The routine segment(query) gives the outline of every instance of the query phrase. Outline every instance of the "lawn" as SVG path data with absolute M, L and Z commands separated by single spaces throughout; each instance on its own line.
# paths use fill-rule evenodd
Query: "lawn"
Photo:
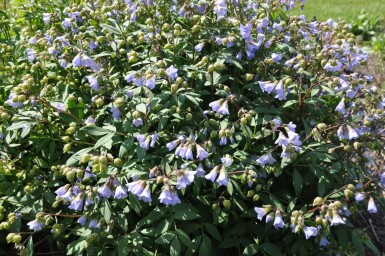
M 305 6 L 302 11 L 298 8 L 292 11 L 293 13 L 298 14 L 305 14 L 309 19 L 315 16 L 319 20 L 325 20 L 329 18 L 332 18 L 336 20 L 342 20 L 352 21 L 359 15 L 361 11 L 365 11 L 373 17 L 379 16 L 383 18 L 385 17 L 385 0 L 308 0 L 305 2 Z

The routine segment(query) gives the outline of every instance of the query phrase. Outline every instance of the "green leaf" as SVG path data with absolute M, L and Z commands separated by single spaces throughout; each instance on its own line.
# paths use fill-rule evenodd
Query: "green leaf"
M 130 240 L 127 235 L 122 237 L 118 238 L 118 256 L 124 256 L 128 255 L 131 250 L 132 249 L 128 246 L 130 241 Z
M 111 219 L 111 207 L 107 199 L 104 198 L 101 204 L 100 211 L 104 218 L 107 224 Z
M 119 158 L 123 158 L 126 153 L 127 152 L 131 149 L 134 143 L 134 137 L 129 137 L 131 138 L 126 139 L 121 145 L 119 152 Z
M 81 158 L 82 155 L 89 152 L 94 148 L 91 147 L 89 148 L 85 148 L 79 151 L 74 154 L 67 160 L 66 164 L 67 166 L 71 166 L 78 162 Z
M 204 227 L 209 234 L 215 239 L 218 241 L 221 241 L 222 239 L 220 234 L 216 226 L 210 223 L 203 223 Z
M 116 218 L 117 222 L 122 229 L 126 232 L 127 232 L 128 227 L 128 223 L 127 218 L 124 213 L 119 213 Z
M 268 255 L 277 256 L 283 255 L 280 250 L 277 246 L 271 243 L 265 243 L 261 245 L 260 246 Z
M 293 176 L 293 183 L 296 195 L 298 196 L 301 192 L 303 184 L 303 180 L 301 174 L 296 170 L 298 169 L 294 169 Z
M 184 231 L 180 229 L 176 229 L 176 231 L 178 235 L 178 237 L 183 244 L 187 247 L 191 249 L 193 249 L 193 244 L 189 237 Z
M 347 232 L 343 229 L 338 229 L 337 232 L 338 241 L 341 246 L 345 249 L 347 249 L 347 248 L 349 244 L 349 237 Z
M 195 219 L 200 218 L 200 215 L 194 212 L 190 209 L 185 209 L 178 211 L 173 214 L 173 218 L 175 219 L 184 220 L 191 220 Z
M 168 121 L 168 118 L 170 117 L 162 116 L 159 121 L 157 130 L 158 132 L 162 131 L 165 127 Z
M 257 244 L 250 244 L 247 246 L 246 247 L 243 252 L 243 255 L 250 256 L 248 255 L 252 256 L 250 255 L 255 255 L 257 254 L 259 249 L 259 245 Z
M 202 238 L 202 240 L 199 251 L 199 255 L 211 255 L 211 242 L 210 238 L 206 235 L 203 235 Z
M 33 242 L 33 238 L 31 235 L 30 237 L 26 247 L 27 251 L 27 255 L 29 256 L 33 256 L 34 250 Z
M 106 129 L 94 126 L 85 126 L 81 128 L 78 130 L 86 133 L 90 135 L 97 136 L 102 136 L 112 132 L 111 130 Z
M 81 255 L 81 252 L 85 249 L 86 245 L 85 237 L 80 239 L 76 240 L 67 245 L 67 255 L 69 255 L 76 254 Z
M 106 148 L 107 149 L 111 149 L 112 145 L 112 138 L 114 135 L 114 133 L 109 133 L 111 134 L 108 134 L 99 139 L 96 144 L 95 143 L 94 149 L 96 149 L 102 146 Z
M 369 238 L 366 240 L 364 240 L 364 244 L 373 252 L 377 255 L 380 255 L 380 252 L 379 251 Z
M 181 253 L 181 246 L 179 241 L 176 237 L 171 244 L 170 249 L 170 255 L 173 256 L 179 256 Z
M 147 110 L 146 104 L 145 103 L 141 103 L 136 106 L 136 110 L 144 114 L 146 114 Z
M 172 231 L 168 231 L 170 232 L 167 232 L 163 234 L 155 240 L 155 243 L 160 244 L 168 244 L 174 239 L 175 235 L 176 234 Z

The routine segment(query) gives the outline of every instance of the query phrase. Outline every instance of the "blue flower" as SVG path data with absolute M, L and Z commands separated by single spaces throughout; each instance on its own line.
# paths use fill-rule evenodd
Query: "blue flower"
M 62 197 L 68 190 L 70 186 L 71 185 L 67 184 L 57 189 L 55 192 L 58 197 Z
M 282 59 L 282 55 L 280 54 L 272 53 L 271 57 L 275 63 L 277 63 Z
M 128 196 L 127 193 L 122 185 L 118 185 L 115 190 L 114 197 L 114 198 L 119 199 L 126 198 Z
M 67 109 L 67 105 L 60 102 L 54 102 L 50 104 L 55 108 L 57 112 L 65 112 Z
M 134 119 L 132 123 L 135 127 L 138 127 L 143 125 L 143 120 L 140 118 L 136 118 L 138 119 Z
M 96 91 L 99 91 L 99 86 L 98 79 L 92 76 L 86 76 L 87 79 L 92 89 Z
M 27 48 L 26 50 L 27 54 L 27 58 L 29 62 L 33 62 L 34 61 L 36 57 L 36 53 L 33 49 Z
M 198 144 L 196 144 L 197 156 L 195 156 L 201 160 L 201 161 L 208 157 L 209 153 L 202 147 Z
M 68 62 L 64 59 L 59 59 L 59 63 L 62 68 L 66 68 L 68 64 Z
M 85 215 L 82 215 L 82 216 L 78 218 L 77 223 L 78 223 L 82 226 L 84 226 L 86 221 L 86 219 Z
M 233 161 L 233 160 L 229 155 L 225 155 L 227 156 L 221 158 L 221 163 L 222 161 L 223 165 L 227 167 L 231 165 Z
M 153 78 L 148 79 L 145 83 L 146 86 L 151 90 L 153 90 L 155 87 L 155 78 L 151 77 Z
M 178 76 L 178 69 L 176 68 L 173 65 L 171 66 L 170 67 L 166 69 L 166 73 L 170 79 L 175 80 Z
M 228 178 L 227 171 L 223 168 L 221 168 L 219 175 L 216 181 L 217 182 L 219 186 L 227 186 L 228 184 Z
M 352 127 L 348 125 L 341 125 L 337 131 L 337 134 L 340 140 L 346 139 L 350 140 L 355 139 L 359 137 L 358 133 Z
M 111 112 L 114 119 L 120 119 L 121 117 L 121 113 L 118 107 L 111 107 L 110 112 Z
M 340 112 L 338 113 L 344 114 L 345 112 L 345 98 L 342 98 L 342 99 L 338 105 L 336 106 L 335 111 Z
M 255 207 L 254 209 L 258 216 L 257 215 L 258 220 L 262 220 L 263 217 L 267 214 L 267 210 L 265 208 L 259 207 Z
M 223 136 L 220 138 L 219 145 L 226 145 L 227 143 L 227 137 L 225 136 Z
M 42 19 L 44 23 L 48 25 L 49 23 L 50 25 L 51 18 L 51 14 L 49 13 L 43 13 L 43 18 Z
M 63 28 L 67 29 L 71 28 L 73 24 L 72 23 L 70 18 L 65 18 L 62 22 L 62 24 Z
M 99 190 L 97 190 L 100 195 L 101 196 L 107 198 L 109 198 L 113 196 L 113 192 L 111 190 L 110 185 L 106 183 L 102 186 L 97 189 Z
M 244 27 L 241 23 L 240 26 L 240 31 L 241 35 L 244 40 L 249 41 L 251 40 L 251 31 L 252 25 L 251 23 L 247 23 Z
M 282 81 L 283 80 L 279 81 L 275 88 L 275 90 L 274 90 L 276 94 L 275 98 L 280 99 L 278 100 L 282 100 L 281 101 L 286 99 L 285 91 L 284 90 L 284 86 Z
M 159 201 L 164 204 L 167 205 L 175 205 L 181 203 L 181 202 L 176 192 L 174 191 L 170 191 L 170 187 L 166 185 L 159 197 Z
M 129 83 L 133 81 L 135 77 L 134 74 L 130 73 L 131 74 L 126 75 L 125 80 Z
M 338 211 L 334 211 L 333 213 L 333 217 L 331 221 L 331 226 L 335 225 L 344 224 L 345 224 L 345 222 L 340 216 L 337 212 Z
M 375 202 L 373 198 L 371 196 L 368 203 L 368 212 L 371 213 L 377 213 L 377 207 Z
M 284 224 L 280 211 L 278 210 L 276 210 L 275 214 L 274 223 L 275 224 L 273 224 L 276 229 L 281 228 L 285 227 L 284 226 Z
M 355 200 L 357 203 L 363 201 L 365 198 L 365 194 L 363 193 L 359 193 L 355 194 Z
M 203 168 L 202 163 L 199 163 L 199 164 L 196 170 L 196 175 L 197 177 L 201 177 L 205 176 L 205 172 Z
M 212 181 L 210 182 L 215 182 L 216 179 L 218 174 L 219 168 L 220 167 L 216 166 L 210 171 L 211 172 L 206 175 L 205 176 L 206 179 Z
M 143 201 L 146 202 L 150 202 L 152 201 L 151 196 L 151 191 L 150 186 L 148 183 L 145 188 L 142 192 L 138 197 L 138 199 Z
M 267 164 L 272 164 L 276 162 L 276 161 L 271 154 L 272 153 L 268 153 L 268 154 L 262 156 L 256 160 L 257 163 L 263 167 Z
M 34 220 L 27 223 L 27 224 L 29 227 L 29 229 L 33 230 L 35 232 L 39 231 L 43 229 L 45 225 L 44 221 L 41 221 L 36 219 Z
M 150 147 L 154 148 L 155 146 L 155 144 L 158 138 L 159 138 L 159 134 L 157 133 L 153 133 L 155 134 L 151 135 L 151 142 Z
M 263 91 L 268 93 L 268 94 L 272 93 L 272 92 L 274 89 L 276 85 L 276 83 L 272 82 L 267 82 L 269 81 L 264 82 L 262 81 L 257 82 L 259 83 L 260 87 L 262 90 Z
M 177 189 L 181 189 L 186 187 L 186 186 L 191 184 L 194 180 L 194 176 L 196 173 L 196 171 L 179 170 L 176 172 L 177 176 L 177 186 L 176 184 Z
M 324 246 L 327 247 L 330 243 L 328 239 L 324 236 L 322 237 L 321 238 L 319 244 L 320 246 Z
M 215 3 L 214 12 L 217 16 L 217 18 L 218 20 L 226 18 L 227 12 L 228 11 L 227 7 L 226 0 L 216 0 Z
M 136 181 L 126 184 L 128 192 L 132 192 L 130 193 L 137 195 L 138 197 L 142 193 L 144 189 L 144 185 L 143 181 L 137 180 L 139 181 Z
M 97 228 L 98 227 L 98 223 L 97 220 L 93 219 L 92 219 L 89 224 L 88 227 L 91 228 Z
M 82 195 L 83 194 L 80 194 L 74 198 L 71 203 L 69 207 L 69 209 L 76 211 L 82 211 L 83 207 L 83 200 L 84 202 Z
M 197 44 L 194 48 L 196 52 L 201 52 L 202 48 L 204 47 L 204 43 L 201 43 Z
M 318 229 L 315 227 L 311 227 L 305 226 L 303 229 L 303 231 L 305 235 L 306 239 L 308 239 L 313 236 L 317 236 L 318 234 Z
M 81 67 L 82 63 L 81 55 L 79 54 L 77 54 L 72 61 L 72 66 L 75 67 Z

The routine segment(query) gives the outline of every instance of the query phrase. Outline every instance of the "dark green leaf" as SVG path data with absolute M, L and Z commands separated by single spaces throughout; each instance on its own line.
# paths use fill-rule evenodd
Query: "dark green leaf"
M 170 255 L 173 256 L 179 256 L 181 253 L 181 246 L 179 241 L 176 237 L 171 244 L 170 251 Z

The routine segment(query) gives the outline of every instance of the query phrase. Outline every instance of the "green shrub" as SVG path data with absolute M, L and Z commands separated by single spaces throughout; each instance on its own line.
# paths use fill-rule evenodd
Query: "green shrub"
M 141 1 L 84 1 L 80 4 L 53 3 L 45 10 L 44 4 L 32 3 L 19 11 L 9 28 L 22 27 L 19 34 L 15 31 L 9 40 L 4 37 L 1 50 L 3 60 L 0 72 L 8 98 L 1 109 L 2 129 L 0 181 L 1 228 L 7 243 L 13 243 L 22 255 L 42 250 L 42 245 L 50 244 L 53 249 L 66 249 L 68 255 L 139 255 L 256 255 L 281 255 L 364 254 L 364 246 L 376 251 L 369 238 L 352 224 L 350 215 L 367 208 L 370 213 L 376 213 L 385 181 L 380 170 L 371 169 L 374 153 L 382 150 L 385 101 L 367 75 L 355 73 L 353 69 L 367 58 L 354 44 L 354 36 L 346 23 L 308 21 L 304 16 L 287 16 L 285 10 L 294 7 L 294 1 Z

